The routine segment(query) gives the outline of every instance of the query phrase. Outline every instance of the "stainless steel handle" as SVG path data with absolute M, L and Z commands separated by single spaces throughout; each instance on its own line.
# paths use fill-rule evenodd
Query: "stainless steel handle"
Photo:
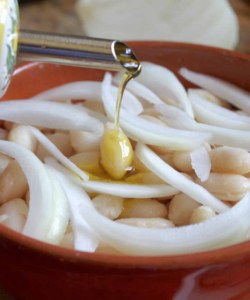
M 52 34 L 28 31 L 20 31 L 18 39 L 18 59 L 26 61 L 37 61 L 49 63 L 54 63 L 74 66 L 117 71 L 125 70 L 130 73 L 135 73 L 138 71 L 140 63 L 136 58 L 132 50 L 124 43 L 120 41 L 103 39 L 92 38 L 77 36 L 69 36 L 56 34 Z

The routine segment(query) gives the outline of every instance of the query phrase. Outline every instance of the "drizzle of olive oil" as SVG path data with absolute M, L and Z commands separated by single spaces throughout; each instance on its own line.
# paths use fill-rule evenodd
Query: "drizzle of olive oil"
M 122 77 L 119 85 L 116 106 L 115 117 L 115 121 L 114 126 L 110 126 L 110 124 L 106 124 L 109 126 L 105 126 L 104 136 L 101 142 L 101 163 L 106 172 L 114 179 L 119 180 L 123 178 L 126 175 L 127 171 L 131 166 L 133 159 L 133 149 L 130 142 L 128 138 L 122 131 L 119 127 L 120 111 L 121 107 L 122 99 L 127 83 L 133 78 L 139 75 L 141 69 L 141 65 L 132 53 L 131 49 L 126 49 L 129 51 L 123 52 L 118 52 L 117 58 L 121 64 L 126 70 Z

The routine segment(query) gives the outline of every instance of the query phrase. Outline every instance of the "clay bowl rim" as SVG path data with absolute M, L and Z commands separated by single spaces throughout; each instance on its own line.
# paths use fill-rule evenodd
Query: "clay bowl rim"
M 58 261 L 68 265 L 73 264 L 77 264 L 79 268 L 88 265 L 96 265 L 105 267 L 120 268 L 139 268 L 143 269 L 148 268 L 157 268 L 158 270 L 184 268 L 188 268 L 205 266 L 213 264 L 229 262 L 235 262 L 240 261 L 246 257 L 250 257 L 250 241 L 247 241 L 220 249 L 205 251 L 207 252 L 162 256 L 132 256 L 95 253 L 87 253 L 61 247 L 45 243 L 23 235 L 0 224 L 0 236 L 1 240 L 0 244 L 7 249 L 13 247 L 17 248 L 20 253 L 32 254 L 32 259 L 36 256 L 46 258 L 55 262 Z M 131 47 L 140 48 L 150 46 L 160 48 L 164 47 L 185 49 L 189 51 L 197 50 L 198 51 L 212 52 L 219 55 L 229 55 L 232 59 L 236 58 L 246 60 L 250 65 L 250 55 L 244 53 L 208 46 L 194 44 L 157 41 L 133 41 L 128 43 Z M 27 63 L 33 65 L 38 63 Z

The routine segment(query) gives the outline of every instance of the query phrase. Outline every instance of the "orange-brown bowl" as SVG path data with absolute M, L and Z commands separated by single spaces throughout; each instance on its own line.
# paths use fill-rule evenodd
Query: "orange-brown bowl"
M 133 257 L 83 253 L 46 244 L 21 235 L 3 226 L 0 226 L 0 286 L 4 287 L 16 299 L 103 299 L 126 299 L 149 300 L 153 299 L 162 300 L 173 299 L 177 300 L 188 299 L 220 299 L 250 299 L 250 241 L 222 249 L 197 254 L 155 257 Z M 162 42 L 134 42 L 129 44 L 134 50 L 139 59 L 155 62 L 166 66 L 177 74 L 178 69 L 184 66 L 193 70 L 217 76 L 250 91 L 250 57 L 246 55 L 221 49 L 193 45 Z M 18 66 L 5 99 L 28 97 L 59 84 L 80 80 L 96 80 L 102 78 L 103 72 L 100 71 L 34 63 Z M 190 86 L 187 82 L 180 78 L 186 86 Z

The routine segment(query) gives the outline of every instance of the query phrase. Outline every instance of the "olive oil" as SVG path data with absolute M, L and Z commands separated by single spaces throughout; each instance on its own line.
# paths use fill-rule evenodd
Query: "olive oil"
M 124 53 L 124 51 L 119 51 L 118 47 L 116 54 L 119 61 L 124 67 L 126 71 L 125 72 L 122 77 L 119 85 L 116 106 L 115 116 L 115 120 L 114 125 L 110 123 L 106 124 L 104 134 L 101 143 L 101 164 L 107 173 L 114 179 L 119 180 L 124 177 L 131 166 L 133 159 L 133 149 L 130 142 L 128 138 L 119 127 L 120 111 L 121 107 L 122 99 L 127 83 L 133 78 L 139 75 L 141 70 L 141 66 L 140 62 L 136 59 L 133 53 L 130 49 Z

